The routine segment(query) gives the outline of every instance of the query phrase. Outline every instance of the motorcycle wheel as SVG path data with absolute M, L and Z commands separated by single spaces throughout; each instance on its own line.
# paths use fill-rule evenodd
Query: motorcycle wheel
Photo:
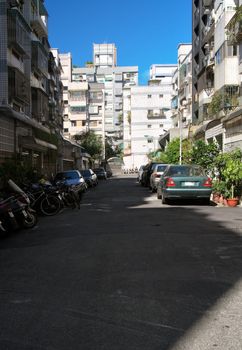
M 27 213 L 27 217 L 23 219 L 22 223 L 22 227 L 25 228 L 33 228 L 37 223 L 37 214 L 33 212 L 30 212 L 26 211 Z
M 55 215 L 59 212 L 61 208 L 61 204 L 60 200 L 56 197 L 51 195 L 49 195 L 41 201 L 40 206 L 41 213 L 47 216 L 50 216 Z

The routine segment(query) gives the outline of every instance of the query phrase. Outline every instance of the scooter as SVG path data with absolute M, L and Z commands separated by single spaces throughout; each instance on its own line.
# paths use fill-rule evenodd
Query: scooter
M 1 199 L 0 202 L 0 226 L 1 236 L 6 235 L 7 232 L 11 232 L 14 231 L 19 228 L 19 226 L 13 211 L 12 206 L 12 202 L 15 198 L 12 196 L 5 199 Z
M 30 200 L 28 196 L 15 182 L 10 179 L 8 182 L 9 187 L 14 191 L 15 195 L 16 202 L 12 204 L 13 206 L 13 212 L 20 226 L 20 227 L 27 228 L 31 228 L 35 226 L 37 222 L 37 215 L 35 210 L 31 208 L 30 204 Z

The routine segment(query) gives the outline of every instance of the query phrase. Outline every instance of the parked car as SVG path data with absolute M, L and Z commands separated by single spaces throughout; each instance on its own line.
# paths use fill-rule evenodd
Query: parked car
M 141 185 L 146 187 L 150 186 L 150 178 L 152 171 L 153 173 L 154 167 L 157 165 L 155 164 L 160 164 L 157 162 L 151 162 L 149 163 L 144 166 L 141 178 Z
M 93 169 L 94 173 L 96 174 L 98 179 L 102 179 L 107 180 L 107 173 L 103 167 L 101 167 Z
M 97 185 L 98 184 L 98 180 L 97 176 L 93 171 L 92 169 L 87 169 L 85 170 L 81 170 L 81 173 L 84 178 L 85 182 L 87 183 L 88 187 L 93 187 Z
M 141 165 L 138 171 L 137 181 L 140 183 L 141 181 L 143 170 L 145 166 L 146 165 Z
M 162 200 L 163 205 L 169 202 L 167 201 L 178 199 L 199 199 L 203 200 L 208 205 L 210 201 L 210 197 L 212 190 L 212 181 L 206 174 L 204 170 L 201 166 L 195 165 L 168 165 L 157 186 L 157 198 Z
M 161 175 L 163 175 L 164 172 L 168 165 L 166 164 L 156 164 L 154 167 L 154 169 L 151 174 L 150 179 L 150 187 L 153 193 L 157 191 L 157 185 L 160 179 Z
M 58 172 L 55 177 L 54 179 L 54 183 L 57 184 L 62 182 L 64 184 L 68 186 L 74 186 L 80 197 L 86 190 L 87 189 L 87 185 L 83 177 L 79 171 L 77 170 L 67 170 L 69 171 Z

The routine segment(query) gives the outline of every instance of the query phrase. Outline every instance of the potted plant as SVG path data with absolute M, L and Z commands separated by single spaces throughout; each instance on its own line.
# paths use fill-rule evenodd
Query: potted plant
M 214 191 L 212 192 L 213 202 L 222 204 L 226 206 L 227 206 L 227 199 L 226 199 L 229 195 L 226 185 L 226 182 L 219 179 L 217 179 L 213 181 L 212 190 Z
M 224 168 L 222 171 L 222 174 L 225 180 L 227 190 L 228 190 L 227 198 L 227 202 L 229 206 L 234 206 L 238 205 L 239 197 L 241 194 L 242 172 L 242 163 L 240 159 L 228 159 Z

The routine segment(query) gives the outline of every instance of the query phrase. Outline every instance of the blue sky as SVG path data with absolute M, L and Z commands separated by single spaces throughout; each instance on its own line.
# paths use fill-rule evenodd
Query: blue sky
M 118 66 L 135 65 L 139 66 L 139 71 L 140 83 L 144 84 L 147 80 L 150 65 L 156 63 L 165 64 L 177 62 L 177 48 L 179 43 L 187 43 L 191 42 L 191 12 L 192 0 L 123 0 L 119 1 L 111 0 L 94 0 L 90 1 L 76 0 L 45 0 L 45 4 L 49 15 L 49 40 L 52 47 L 59 48 L 60 52 L 72 52 L 73 64 L 84 66 L 85 62 L 92 59 L 92 44 L 105 42 L 110 43 L 115 43 L 117 47 L 118 61 Z

